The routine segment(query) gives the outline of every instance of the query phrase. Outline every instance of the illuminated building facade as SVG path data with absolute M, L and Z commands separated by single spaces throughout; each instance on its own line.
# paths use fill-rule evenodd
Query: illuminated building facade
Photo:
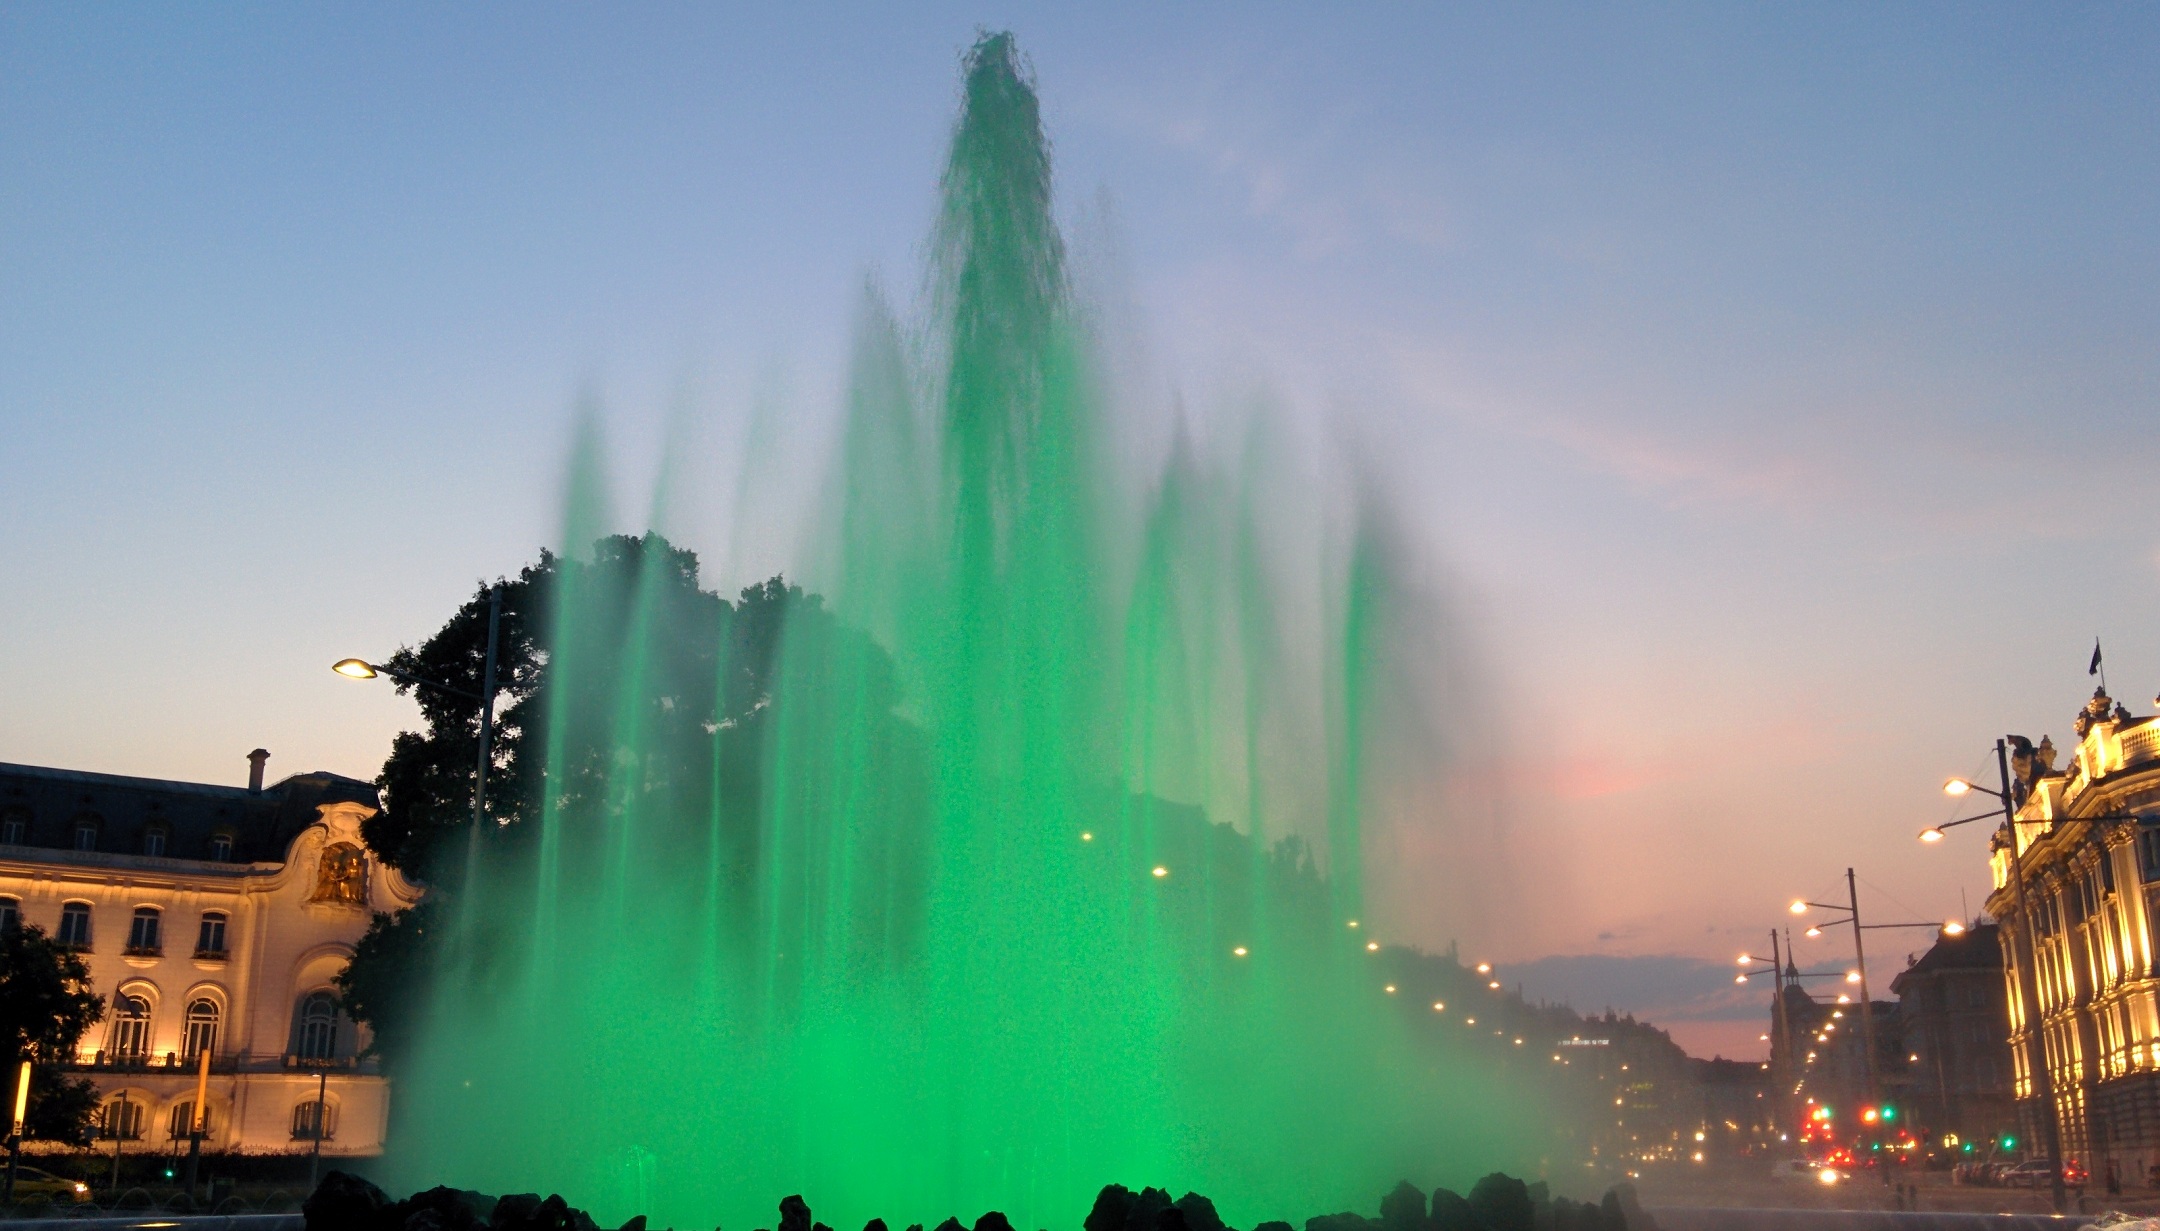
M 414 904 L 419 890 L 368 856 L 358 826 L 378 810 L 374 787 L 319 771 L 263 786 L 264 751 L 255 752 L 246 789 L 0 763 L 0 926 L 34 925 L 80 952 L 109 1011 L 81 1040 L 73 1069 L 100 1089 L 100 1149 L 168 1154 L 187 1147 L 201 1053 L 211 1055 L 205 1150 L 309 1152 L 348 1156 L 381 1152 L 389 1090 L 365 1051 L 366 1035 L 340 1012 L 332 981 L 345 967 L 374 913 Z
M 2160 1162 L 2160 971 L 2155 968 L 2154 916 L 2160 909 L 2160 720 L 2134 717 L 2101 689 L 2075 717 L 2077 740 L 2068 763 L 2058 770 L 2051 739 L 2029 748 L 2020 740 L 2012 766 L 2016 843 L 1998 831 L 1991 855 L 1992 885 L 1986 908 L 2002 927 L 2015 1092 L 2027 1138 L 2037 1144 L 2041 1111 L 2030 1066 L 2035 1028 L 2043 1042 L 2065 1157 L 2084 1162 L 2098 1177 L 2111 1161 L 2126 1179 L 2143 1180 Z M 2024 878 L 2030 921 L 2020 912 L 2012 860 Z M 2028 1021 L 2024 988 L 2037 992 L 2040 1021 Z

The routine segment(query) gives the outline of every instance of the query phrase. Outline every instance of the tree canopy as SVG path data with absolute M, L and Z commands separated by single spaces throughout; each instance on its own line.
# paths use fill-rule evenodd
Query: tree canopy
M 96 1104 L 95 1088 L 89 1081 L 67 1078 L 60 1066 L 73 1058 L 83 1034 L 104 1015 L 104 999 L 93 992 L 88 967 L 77 953 L 52 941 L 41 927 L 26 925 L 0 929 L 0 1073 L 4 1073 L 6 1096 L 12 1099 L 15 1076 L 23 1059 L 32 1061 L 33 1073 L 26 1123 L 27 1136 L 77 1142 L 87 1135 Z

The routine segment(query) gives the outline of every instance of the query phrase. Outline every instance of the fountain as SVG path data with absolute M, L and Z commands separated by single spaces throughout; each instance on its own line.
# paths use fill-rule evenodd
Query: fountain
M 1380 989 L 1360 919 L 1361 825 L 1373 787 L 1374 724 L 1387 719 L 1394 589 L 1385 537 L 1359 521 L 1325 584 L 1285 580 L 1263 479 L 1203 465 L 1183 446 L 1146 485 L 1117 479 L 1098 350 L 1072 290 L 1035 95 L 1009 35 L 987 35 L 970 51 L 935 230 L 923 323 L 908 327 L 873 300 L 859 324 L 847 410 L 815 554 L 801 569 L 824 599 L 766 586 L 732 604 L 681 598 L 693 561 L 656 538 L 610 541 L 641 578 L 629 593 L 585 582 L 600 564 L 565 562 L 548 617 L 549 682 L 529 707 L 522 782 L 467 891 L 417 1051 L 400 1071 L 388 1184 L 564 1193 L 608 1216 L 748 1231 L 794 1191 L 843 1228 L 877 1214 L 897 1226 L 1002 1209 L 1017 1227 L 1075 1227 L 1106 1182 L 1210 1193 L 1235 1225 L 1364 1205 L 1400 1177 L 1461 1185 L 1494 1167 L 1536 1168 L 1535 1109 Z M 568 543 L 591 542 L 593 488 L 572 484 Z

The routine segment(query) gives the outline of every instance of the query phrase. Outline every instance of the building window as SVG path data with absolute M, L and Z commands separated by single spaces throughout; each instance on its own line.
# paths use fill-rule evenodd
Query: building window
M 2160 881 L 2160 826 L 2140 825 L 2137 837 L 2137 851 L 2142 878 L 2147 882 Z
M 224 957 L 226 953 L 226 933 L 227 915 L 218 911 L 205 911 L 200 920 L 196 950 L 196 957 Z
M 9 845 L 25 845 L 27 841 L 27 819 L 19 815 L 11 815 L 0 821 L 0 844 Z
M 143 854 L 147 856 L 160 857 L 165 854 L 167 832 L 161 827 L 152 827 L 143 833 Z
M 189 1004 L 186 1013 L 183 1058 L 192 1063 L 204 1052 L 215 1054 L 220 1012 L 218 1005 L 208 998 L 198 998 Z
M 77 820 L 74 829 L 74 849 L 78 851 L 93 851 L 97 848 L 98 826 L 94 820 Z
M 121 1094 L 105 1104 L 100 1126 L 100 1136 L 108 1140 L 119 1139 L 133 1140 L 142 1137 L 145 1115 L 144 1105 Z
M 153 907 L 137 907 L 133 914 L 126 952 L 135 955 L 155 955 L 161 952 L 159 928 L 161 911 Z
M 169 1119 L 169 1136 L 176 1141 L 186 1141 L 196 1128 L 194 1123 L 195 1105 L 193 1100 L 189 1099 L 174 1106 Z M 213 1132 L 214 1107 L 206 1109 L 200 1130 L 207 1139 Z
M 219 833 L 211 837 L 209 847 L 209 857 L 212 862 L 231 862 L 233 851 L 233 840 L 229 834 Z
M 317 992 L 308 996 L 302 1003 L 297 1034 L 296 1054 L 303 1061 L 329 1061 L 336 1057 L 337 1045 L 337 1005 L 334 997 L 329 992 Z
M 91 908 L 88 902 L 67 902 L 63 906 L 57 938 L 57 944 L 74 949 L 88 949 L 91 945 Z
M 292 1139 L 306 1141 L 329 1140 L 334 1137 L 336 1125 L 336 1108 L 321 1101 L 309 1100 L 295 1106 L 292 1121 Z
M 121 993 L 114 997 L 112 1035 L 110 1051 L 116 1061 L 131 1062 L 145 1060 L 149 1053 L 150 1025 L 150 1005 L 144 997 Z M 128 1136 L 140 1136 L 139 1125 L 136 1131 Z
M 12 897 L 0 897 L 0 932 L 10 931 L 20 926 L 20 905 L 18 900 Z

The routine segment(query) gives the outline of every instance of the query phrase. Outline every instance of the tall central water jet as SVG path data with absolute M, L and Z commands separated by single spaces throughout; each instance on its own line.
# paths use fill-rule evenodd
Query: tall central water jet
M 1331 584 L 1284 582 L 1254 476 L 1224 478 L 1175 450 L 1138 517 L 1117 508 L 1096 353 L 1072 301 L 1036 99 L 1008 35 L 971 50 L 934 239 L 923 346 L 874 300 L 864 311 L 821 548 L 802 568 L 828 601 L 766 586 L 731 604 L 697 589 L 695 559 L 652 536 L 558 563 L 543 628 L 547 674 L 521 713 L 518 778 L 444 953 L 421 1046 L 399 1074 L 398 1178 L 499 1190 L 560 1190 L 607 1211 L 747 1230 L 786 1192 L 806 1192 L 830 1218 L 923 1221 L 999 1208 L 1021 1226 L 1072 1227 L 1105 1182 L 1167 1184 L 1211 1193 L 1235 1220 L 1342 1209 L 1407 1173 L 1431 1182 L 1528 1159 L 1500 1091 L 1381 994 L 1358 926 L 1360 825 L 1373 791 L 1368 751 L 1397 612 L 1378 540 L 1356 535 Z M 1299 646 L 1279 613 L 1304 594 L 1321 631 Z

